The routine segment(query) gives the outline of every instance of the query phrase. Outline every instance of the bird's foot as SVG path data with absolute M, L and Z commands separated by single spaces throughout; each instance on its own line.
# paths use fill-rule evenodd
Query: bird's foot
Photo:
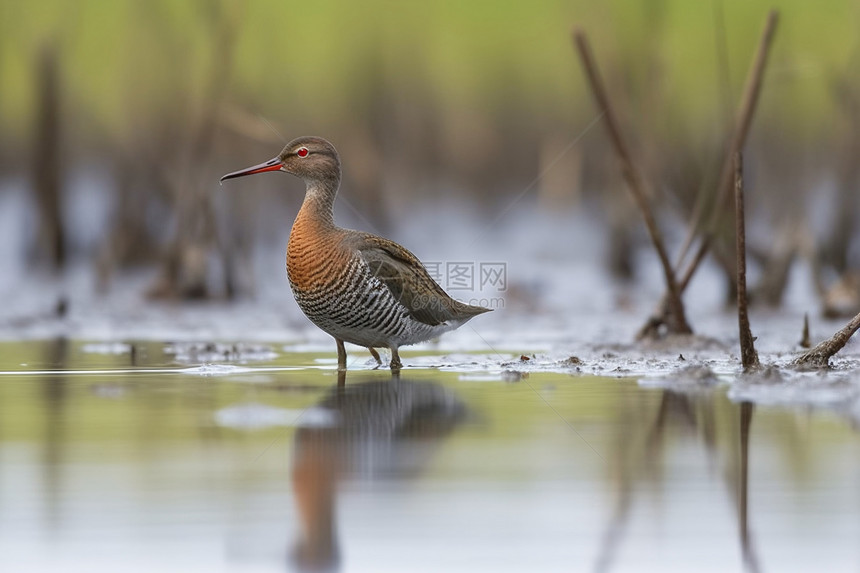
M 392 371 L 398 370 L 399 371 L 402 367 L 402 363 L 400 359 L 398 351 L 395 347 L 391 349 L 392 354 L 390 363 L 390 367 Z

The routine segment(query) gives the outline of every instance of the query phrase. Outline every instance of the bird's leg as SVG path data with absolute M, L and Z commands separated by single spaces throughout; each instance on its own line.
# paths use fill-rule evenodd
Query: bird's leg
M 335 338 L 337 346 L 338 366 L 338 370 L 346 370 L 346 364 L 347 356 L 343 340 Z
M 397 346 L 392 346 L 391 349 L 392 357 L 391 355 L 390 367 L 392 371 L 399 370 L 402 368 L 402 364 L 399 355 Z
M 382 362 L 379 354 L 374 348 L 370 347 L 367 348 L 370 352 L 372 356 L 376 361 L 378 366 L 382 364 Z

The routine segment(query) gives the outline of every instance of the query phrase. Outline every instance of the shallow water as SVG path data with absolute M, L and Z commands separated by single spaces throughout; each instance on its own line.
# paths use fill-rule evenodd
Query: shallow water
M 635 378 L 603 378 L 585 374 L 535 371 L 513 375 L 498 369 L 417 367 L 404 370 L 399 382 L 358 356 L 341 389 L 329 353 L 286 352 L 278 345 L 173 345 L 152 342 L 97 344 L 60 340 L 0 345 L 0 571 L 282 571 L 309 569 L 355 571 L 857 571 L 860 567 L 860 440 L 849 419 L 828 410 L 759 406 L 733 401 L 724 385 L 681 390 L 640 385 Z

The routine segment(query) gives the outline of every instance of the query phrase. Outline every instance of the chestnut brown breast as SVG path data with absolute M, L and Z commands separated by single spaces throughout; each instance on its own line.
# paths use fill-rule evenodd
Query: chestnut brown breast
M 303 208 L 298 215 L 289 238 L 287 253 L 287 268 L 289 280 L 294 291 L 310 292 L 316 290 L 333 288 L 341 278 L 350 256 L 349 250 L 343 245 L 341 230 L 321 223 Z

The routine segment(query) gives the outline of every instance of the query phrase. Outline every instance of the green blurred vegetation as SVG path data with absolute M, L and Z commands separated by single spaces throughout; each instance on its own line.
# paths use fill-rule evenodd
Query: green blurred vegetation
M 229 99 L 252 105 L 261 114 L 282 126 L 295 117 L 305 124 L 328 126 L 348 121 L 378 93 L 372 86 L 381 81 L 390 91 L 450 113 L 471 108 L 518 114 L 523 122 L 545 125 L 593 112 L 570 43 L 569 33 L 573 25 L 584 27 L 592 37 L 599 60 L 632 71 L 630 94 L 644 93 L 658 80 L 666 99 L 659 106 L 678 124 L 704 128 L 720 118 L 719 21 L 724 20 L 730 87 L 735 94 L 744 79 L 767 9 L 780 8 L 782 20 L 762 107 L 764 113 L 804 133 L 825 134 L 834 108 L 829 91 L 831 78 L 846 73 L 856 48 L 860 8 L 855 0 L 831 0 L 824 2 L 740 0 L 692 2 L 677 0 L 587 2 L 583 0 L 398 2 L 394 0 L 290 2 L 258 0 L 252 2 L 55 0 L 35 3 L 7 0 L 0 5 L 0 120 L 5 138 L 26 137 L 34 112 L 34 61 L 43 44 L 56 43 L 71 110 L 91 127 L 116 136 L 140 127 L 142 121 L 177 105 L 181 114 L 194 114 L 205 97 L 212 68 L 226 63 L 213 60 L 216 43 L 224 40 L 216 31 L 221 17 L 237 25 Z M 659 62 L 658 75 L 642 62 L 652 57 Z

